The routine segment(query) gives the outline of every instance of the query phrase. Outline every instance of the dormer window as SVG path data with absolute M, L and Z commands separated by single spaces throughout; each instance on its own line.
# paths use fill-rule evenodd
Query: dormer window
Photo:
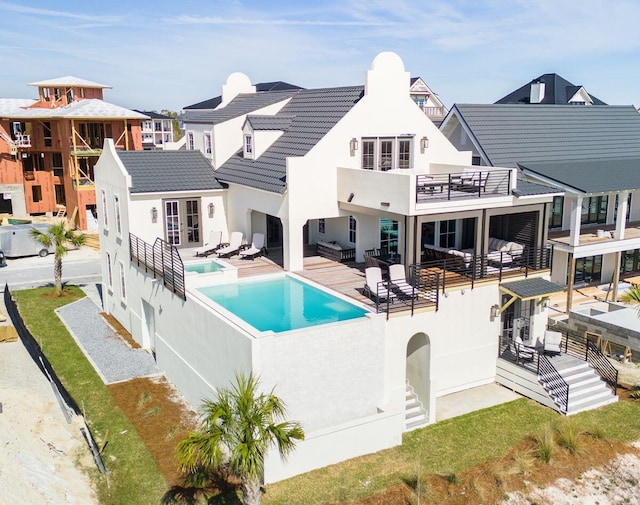
M 211 133 L 207 132 L 205 132 L 203 137 L 204 149 L 205 155 L 211 156 L 212 152 L 212 140 Z
M 253 136 L 248 134 L 244 136 L 244 156 L 252 158 L 253 156 Z
M 194 134 L 192 130 L 187 132 L 187 137 L 186 146 L 187 150 L 195 150 L 194 138 Z

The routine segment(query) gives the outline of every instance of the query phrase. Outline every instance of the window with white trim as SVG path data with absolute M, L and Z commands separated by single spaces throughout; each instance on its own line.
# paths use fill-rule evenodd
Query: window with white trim
M 356 234 L 357 223 L 355 219 L 353 216 L 349 216 L 349 240 L 350 242 L 355 244 L 356 242 L 357 235 Z
M 320 218 L 319 220 L 318 218 L 318 233 L 323 234 L 325 234 L 325 229 L 326 223 L 324 218 Z
M 244 138 L 244 154 L 249 157 L 252 157 L 253 151 L 252 139 L 252 135 L 245 135 Z
M 205 132 L 203 137 L 204 149 L 204 153 L 207 155 L 211 155 L 212 151 L 212 142 L 211 133 L 207 132 Z
M 109 289 L 112 289 L 113 287 L 112 269 L 111 254 L 108 252 L 106 252 L 106 256 L 107 278 L 107 284 Z
M 106 191 L 102 188 L 101 193 L 102 210 L 103 216 L 103 222 L 104 228 L 108 228 L 108 217 L 107 200 Z
M 412 168 L 413 162 L 413 143 L 414 138 L 411 134 L 405 136 L 377 138 L 379 137 L 361 138 L 362 152 L 361 169 L 385 171 L 393 169 L 407 169 Z
M 120 288 L 121 298 L 122 301 L 126 301 L 126 292 L 125 273 L 125 269 L 123 261 L 119 261 Z
M 116 232 L 118 236 L 121 236 L 122 232 L 121 224 L 120 203 L 119 197 L 118 195 L 114 195 L 114 208 L 115 216 Z
M 195 150 L 194 138 L 194 134 L 193 131 L 187 131 L 186 133 L 187 137 L 186 146 L 187 150 Z

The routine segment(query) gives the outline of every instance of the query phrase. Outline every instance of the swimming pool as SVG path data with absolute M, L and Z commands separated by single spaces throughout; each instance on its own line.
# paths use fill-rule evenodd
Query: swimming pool
M 210 261 L 187 263 L 184 266 L 185 272 L 192 272 L 201 274 L 206 273 L 218 272 L 225 268 L 214 260 L 208 260 Z
M 197 289 L 205 296 L 260 331 L 281 332 L 363 317 L 368 311 L 309 284 L 289 276 L 202 287 Z

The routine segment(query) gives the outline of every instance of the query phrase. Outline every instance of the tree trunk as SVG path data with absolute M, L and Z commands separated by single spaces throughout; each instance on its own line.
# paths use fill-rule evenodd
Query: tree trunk
M 262 493 L 260 480 L 254 478 L 244 477 L 241 483 L 241 487 L 243 498 L 243 505 L 260 505 Z
M 55 258 L 54 263 L 54 273 L 55 291 L 58 296 L 62 293 L 62 258 Z

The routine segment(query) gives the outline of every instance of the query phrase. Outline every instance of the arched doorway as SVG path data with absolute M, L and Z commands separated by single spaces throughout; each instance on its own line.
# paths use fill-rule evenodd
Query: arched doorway
M 416 333 L 410 339 L 407 345 L 406 358 L 406 379 L 425 411 L 426 419 L 425 425 L 431 416 L 429 414 L 431 400 L 430 365 L 430 342 L 428 336 L 423 333 Z

